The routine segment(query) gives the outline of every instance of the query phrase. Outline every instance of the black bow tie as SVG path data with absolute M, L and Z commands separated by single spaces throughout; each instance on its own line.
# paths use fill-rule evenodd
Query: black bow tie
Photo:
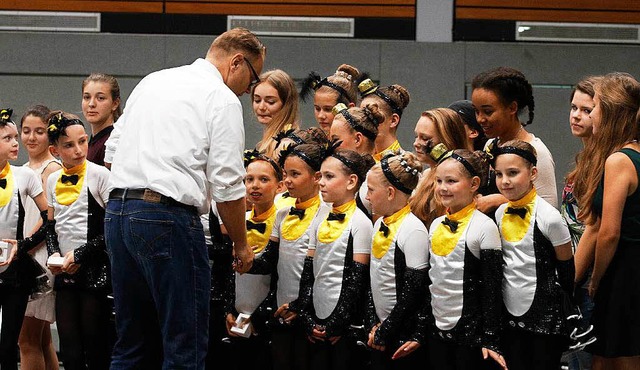
M 63 183 L 69 182 L 73 185 L 76 185 L 79 179 L 79 176 L 77 175 L 69 175 L 69 176 L 62 174 L 61 177 L 61 183 L 65 184 Z
M 382 221 L 379 228 L 379 232 L 384 233 L 382 234 L 386 237 L 388 237 L 389 233 L 389 227 L 383 222 Z
M 507 207 L 506 211 L 504 212 L 507 214 L 514 214 L 519 216 L 523 219 L 524 219 L 527 213 L 527 208 L 523 207 Z
M 343 213 L 338 213 L 330 212 L 327 218 L 327 221 L 343 221 L 345 218 L 345 214 Z
M 246 226 L 247 230 L 255 230 L 262 234 L 266 231 L 266 223 L 255 223 L 249 220 L 246 221 Z
M 7 181 L 7 179 L 5 178 L 1 179 L 0 180 L 0 187 L 4 189 L 6 189 Z
M 304 218 L 305 214 L 305 209 L 300 209 L 293 207 L 291 207 L 289 211 L 289 215 L 294 215 L 298 216 L 301 221 Z
M 290 197 L 290 193 L 289 192 L 285 192 L 280 196 L 283 198 L 288 198 Z
M 447 217 L 445 217 L 445 218 L 442 222 L 442 224 L 449 227 L 451 231 L 451 232 L 455 233 L 457 230 L 459 223 L 460 222 L 452 220 Z

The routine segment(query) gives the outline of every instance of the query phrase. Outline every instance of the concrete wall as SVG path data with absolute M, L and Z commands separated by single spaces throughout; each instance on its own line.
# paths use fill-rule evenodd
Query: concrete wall
M 413 128 L 422 111 L 449 103 L 469 96 L 469 83 L 475 74 L 496 66 L 507 65 L 522 70 L 533 85 L 536 103 L 534 124 L 527 129 L 543 139 L 555 157 L 558 180 L 562 179 L 581 144 L 571 136 L 568 126 L 569 96 L 572 85 L 585 75 L 601 74 L 613 71 L 624 71 L 640 77 L 640 45 L 545 44 L 523 43 L 423 43 L 404 41 L 389 41 L 289 38 L 263 38 L 269 52 L 264 69 L 281 68 L 299 81 L 314 69 L 324 76 L 333 72 L 339 64 L 348 63 L 368 72 L 384 85 L 398 83 L 408 88 L 413 99 L 404 114 L 399 136 L 403 147 L 410 148 L 413 138 Z M 213 37 L 201 36 L 0 32 L 0 107 L 13 107 L 18 118 L 29 104 L 40 103 L 80 115 L 81 80 L 92 71 L 106 72 L 117 76 L 125 99 L 139 80 L 149 72 L 188 63 L 204 55 Z M 252 114 L 250 100 L 245 95 L 242 99 L 244 106 L 248 148 L 260 139 L 260 129 Z M 307 103 L 301 106 L 302 125 L 306 127 L 314 124 L 312 105 Z

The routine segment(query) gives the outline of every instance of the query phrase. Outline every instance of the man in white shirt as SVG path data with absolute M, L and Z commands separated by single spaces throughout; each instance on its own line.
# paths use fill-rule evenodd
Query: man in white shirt
M 234 246 L 238 271 L 245 272 L 250 266 L 253 255 L 246 242 L 244 169 L 242 157 L 244 146 L 244 131 L 241 106 L 238 96 L 249 91 L 259 80 L 265 57 L 265 47 L 249 30 L 237 28 L 224 33 L 214 40 L 205 58 L 196 60 L 193 64 L 151 73 L 138 84 L 128 99 L 124 113 L 116 123 L 106 146 L 105 162 L 111 163 L 110 194 L 105 220 L 105 233 L 111 257 L 118 337 L 110 369 L 144 368 L 159 357 L 152 348 L 159 330 L 162 335 L 164 368 L 203 369 L 208 337 L 210 271 L 202 226 L 198 215 L 208 212 L 210 197 L 216 202 L 220 215 Z M 157 317 L 159 323 L 149 326 L 149 317 Z

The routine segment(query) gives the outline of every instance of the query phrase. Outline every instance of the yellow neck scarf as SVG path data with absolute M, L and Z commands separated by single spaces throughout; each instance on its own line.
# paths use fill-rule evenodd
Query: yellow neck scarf
M 376 258 L 381 259 L 388 251 L 397 231 L 401 225 L 403 220 L 411 211 L 408 204 L 395 213 L 387 217 L 383 218 L 380 229 L 383 229 L 385 225 L 389 229 L 386 234 L 379 230 L 374 234 L 373 240 L 372 253 Z
M 0 207 L 6 206 L 11 200 L 13 196 L 14 183 L 14 179 L 11 170 L 11 166 L 8 161 L 3 169 L 0 173 L 0 179 L 4 180 L 6 181 L 5 188 L 0 187 Z
M 341 220 L 331 220 L 325 219 L 320 226 L 318 232 L 318 241 L 325 243 L 330 243 L 336 240 L 343 233 L 349 222 L 357 207 L 355 199 L 332 209 L 332 213 L 338 215 L 343 214 L 344 218 Z
M 275 221 L 276 209 L 275 205 L 272 205 L 270 209 L 259 215 L 255 216 L 255 209 L 252 209 L 249 222 L 258 223 L 265 223 L 265 232 L 261 233 L 256 229 L 247 230 L 247 244 L 252 247 L 255 254 L 260 253 L 266 246 L 269 240 L 274 222 Z
M 288 208 L 295 205 L 296 198 L 291 197 L 288 192 L 284 192 L 275 202 L 275 205 L 278 210 L 284 208 Z
M 402 150 L 400 143 L 396 140 L 387 148 L 380 152 L 373 155 L 373 157 L 376 162 L 376 163 L 380 161 L 382 157 L 388 153 L 394 152 L 398 150 Z
M 437 226 L 433 234 L 432 239 L 431 248 L 434 253 L 439 256 L 445 256 L 452 252 L 457 245 L 460 238 L 466 229 L 476 207 L 476 203 L 473 202 L 461 210 L 451 215 L 447 210 L 446 218 L 457 225 L 454 232 L 451 227 L 441 223 Z
M 533 188 L 529 193 L 519 200 L 507 203 L 507 207 L 502 218 L 501 230 L 503 238 L 510 242 L 517 242 L 523 239 L 529 229 L 536 199 L 537 193 L 535 188 Z M 525 217 L 515 214 L 507 213 L 510 208 L 521 209 L 527 210 Z
M 282 223 L 281 232 L 282 237 L 288 240 L 295 240 L 301 237 L 306 232 L 314 217 L 320 205 L 320 198 L 318 194 L 316 196 L 304 202 L 295 205 L 296 209 L 304 210 L 304 216 L 301 220 L 298 215 L 290 214 L 286 216 Z
M 70 168 L 63 167 L 55 188 L 57 202 L 63 205 L 69 205 L 75 202 L 78 198 L 82 189 L 83 183 L 86 176 L 87 162 L 86 159 L 83 163 L 74 167 Z M 76 185 L 69 181 L 62 182 L 63 176 L 77 176 L 77 180 Z

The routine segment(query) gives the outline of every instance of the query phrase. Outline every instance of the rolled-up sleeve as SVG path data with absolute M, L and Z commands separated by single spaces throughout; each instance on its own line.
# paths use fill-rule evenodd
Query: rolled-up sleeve
M 210 143 L 207 168 L 207 178 L 211 187 L 210 195 L 216 203 L 236 200 L 245 196 L 246 192 L 244 184 L 245 170 L 243 162 L 243 155 L 245 138 L 241 106 L 241 104 L 227 104 L 214 112 L 210 125 Z

